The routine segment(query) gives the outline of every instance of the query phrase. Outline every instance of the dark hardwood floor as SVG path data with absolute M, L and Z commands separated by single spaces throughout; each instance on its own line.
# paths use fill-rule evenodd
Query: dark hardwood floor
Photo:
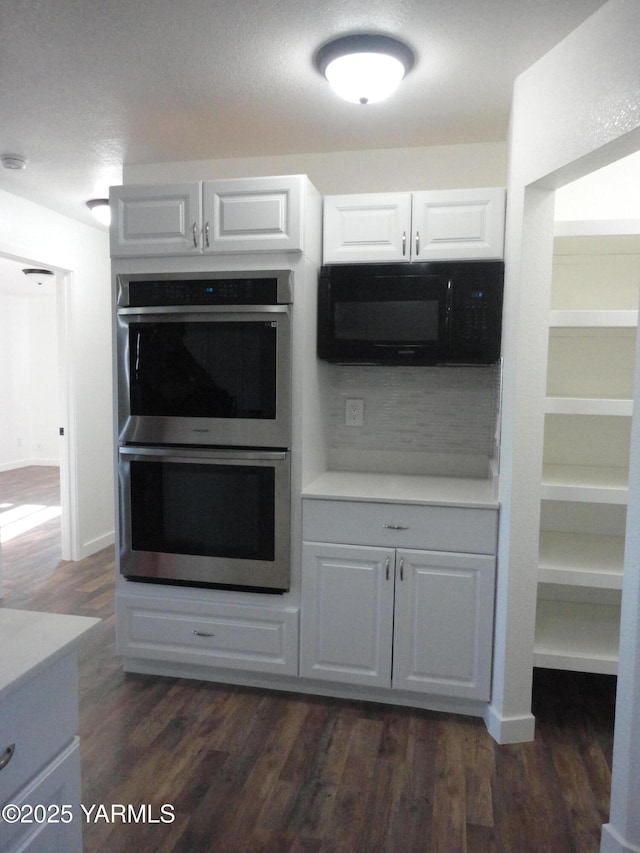
M 61 562 L 59 524 L 54 521 L 3 544 L 5 596 L 1 606 L 97 616 L 104 620 L 80 652 L 80 697 L 83 803 L 88 810 L 93 804 L 147 806 L 152 823 L 85 821 L 83 827 L 85 853 L 129 851 L 180 851 L 184 853 L 383 853 L 596 853 L 602 825 L 608 818 L 615 693 L 614 678 L 536 670 L 533 702 L 537 725 L 535 742 L 500 747 L 489 737 L 481 719 L 185 680 L 123 674 L 114 650 L 113 549 L 107 549 L 79 563 Z M 0 503 L 24 500 L 43 503 L 56 500 L 57 470 L 44 467 L 0 474 Z M 171 804 L 175 821 L 162 823 L 162 804 Z

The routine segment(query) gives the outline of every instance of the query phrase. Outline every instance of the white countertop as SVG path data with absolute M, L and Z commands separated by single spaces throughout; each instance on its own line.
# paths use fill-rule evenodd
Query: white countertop
M 367 501 L 497 509 L 499 505 L 495 492 L 494 480 L 489 479 L 420 476 L 329 471 L 321 475 L 302 490 L 302 498 Z
M 72 649 L 79 641 L 81 637 L 96 627 L 102 620 L 95 618 L 0 608 L 0 699 L 37 671 Z

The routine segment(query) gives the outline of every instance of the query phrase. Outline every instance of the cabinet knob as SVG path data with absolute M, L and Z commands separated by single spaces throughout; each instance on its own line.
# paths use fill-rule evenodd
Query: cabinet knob
M 15 743 L 8 746 L 0 758 L 0 771 L 6 767 L 9 763 L 14 755 L 15 749 Z
M 400 561 L 399 568 L 400 576 L 400 580 L 403 581 L 404 579 L 404 558 L 401 558 Z
M 420 250 L 420 236 L 419 231 L 416 231 L 416 257 L 419 256 Z
M 210 224 L 208 220 L 205 225 L 205 230 L 204 228 L 205 236 L 205 247 L 208 248 L 210 247 L 210 241 L 209 237 L 210 229 Z
M 192 228 L 192 235 L 194 248 L 198 249 L 197 231 L 197 227 L 196 222 L 194 222 Z
M 406 254 L 406 231 L 404 231 L 402 237 L 402 252 L 403 258 Z
M 390 572 L 390 559 L 388 556 L 386 559 L 385 566 L 385 570 L 386 578 L 387 582 L 389 580 Z

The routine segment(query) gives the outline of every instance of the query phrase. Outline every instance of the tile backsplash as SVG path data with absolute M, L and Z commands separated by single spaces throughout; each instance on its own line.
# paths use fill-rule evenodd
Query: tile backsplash
M 333 469 L 382 471 L 459 476 L 487 476 L 490 458 L 494 455 L 496 426 L 500 391 L 500 367 L 400 367 L 331 365 L 326 409 L 330 464 Z M 364 403 L 364 424 L 360 427 L 345 426 L 345 404 L 349 398 L 363 399 Z

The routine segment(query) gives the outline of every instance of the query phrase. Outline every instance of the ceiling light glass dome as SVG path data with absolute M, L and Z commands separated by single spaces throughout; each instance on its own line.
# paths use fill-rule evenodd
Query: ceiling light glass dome
M 328 43 L 320 48 L 315 59 L 316 66 L 326 78 L 336 93 L 346 100 L 353 103 L 368 104 L 378 102 L 386 98 L 395 91 L 406 74 L 414 64 L 414 54 L 406 44 L 388 36 L 362 34 L 342 37 Z

